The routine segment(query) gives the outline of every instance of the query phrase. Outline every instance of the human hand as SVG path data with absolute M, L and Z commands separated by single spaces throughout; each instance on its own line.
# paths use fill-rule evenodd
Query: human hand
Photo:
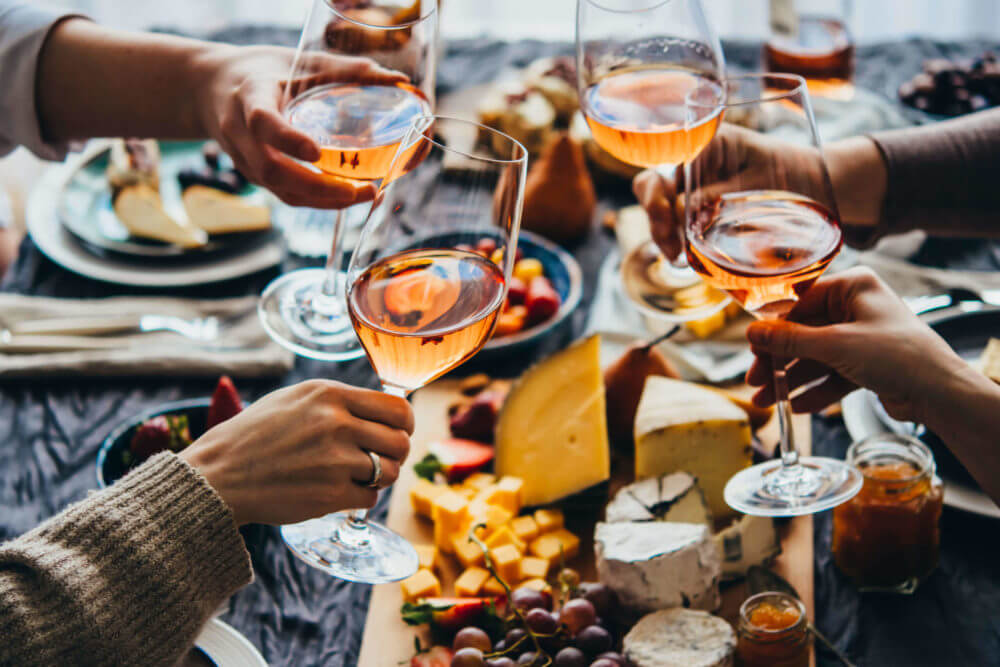
M 791 400 L 792 409 L 797 412 L 816 412 L 860 386 L 877 393 L 891 417 L 906 421 L 923 421 L 928 409 L 955 378 L 959 378 L 968 371 L 968 365 L 934 332 L 916 317 L 894 293 L 872 272 L 865 268 L 856 268 L 817 281 L 792 310 L 787 321 L 759 321 L 750 325 L 747 336 L 757 357 L 745 378 L 749 384 L 760 388 L 752 399 L 755 404 L 763 407 L 775 403 L 771 357 L 793 361 L 786 367 L 789 390 L 811 385 Z
M 366 450 L 379 455 L 382 467 L 381 487 L 389 486 L 397 479 L 400 466 L 409 452 L 409 437 L 414 425 L 412 408 L 405 399 L 325 380 L 313 380 L 275 391 L 207 432 L 179 455 L 201 472 L 230 507 L 237 525 L 248 523 L 283 524 L 294 523 L 339 510 L 372 507 L 377 499 L 377 490 L 366 486 L 373 473 L 373 464 Z
M 252 181 L 270 190 L 289 205 L 319 208 L 341 208 L 372 199 L 375 192 L 374 185 L 341 179 L 311 170 L 295 161 L 314 162 L 320 158 L 320 148 L 310 136 L 296 129 L 285 120 L 280 109 L 284 88 L 294 55 L 294 50 L 278 47 L 221 47 L 208 50 L 197 59 L 198 84 L 194 92 L 197 113 L 204 128 L 232 158 L 237 168 Z M 328 82 L 349 82 L 391 84 L 406 81 L 405 75 L 385 69 L 366 58 L 315 54 L 309 56 L 308 69 L 316 74 L 307 81 L 297 80 L 295 84 L 311 86 Z

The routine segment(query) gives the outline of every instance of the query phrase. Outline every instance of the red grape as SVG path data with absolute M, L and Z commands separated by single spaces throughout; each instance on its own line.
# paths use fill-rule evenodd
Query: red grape
M 597 656 L 597 660 L 601 660 L 601 659 L 614 661 L 612 662 L 620 667 L 625 667 L 626 663 L 624 657 L 620 654 L 616 652 L 612 651 L 602 653 Z
M 470 626 L 462 629 L 455 635 L 452 647 L 454 651 L 458 651 L 464 648 L 474 648 L 484 653 L 490 652 L 492 648 L 492 642 L 487 633 L 479 628 Z
M 589 656 L 595 656 L 611 649 L 613 641 L 609 632 L 605 629 L 597 625 L 592 625 L 581 629 L 575 638 L 575 645 Z
M 565 647 L 555 657 L 553 663 L 554 667 L 587 667 L 589 663 L 583 652 L 576 648 L 572 647 Z
M 527 652 L 520 655 L 517 661 L 516 665 L 535 665 L 538 661 L 538 657 L 536 653 L 532 652 Z
M 579 631 L 588 626 L 593 625 L 596 620 L 595 606 L 585 599 L 577 598 L 568 601 L 562 608 L 560 614 L 560 620 L 569 630 L 572 635 L 576 635 Z
M 483 654 L 480 650 L 473 648 L 462 648 L 453 655 L 451 663 L 451 667 L 485 667 L 485 662 Z
M 558 630 L 559 624 L 555 617 L 549 612 L 543 609 L 536 608 L 531 610 L 526 614 L 525 619 L 526 625 L 534 632 L 538 634 L 553 634 Z
M 591 663 L 590 667 L 620 667 L 621 663 L 611 659 L 605 658 L 600 658 Z
M 563 568 L 559 573 L 558 580 L 561 584 L 565 584 L 570 589 L 576 589 L 580 584 L 580 576 L 578 572 L 571 568 Z
M 493 238 L 485 237 L 479 240 L 476 245 L 476 250 L 488 256 L 496 250 L 497 246 L 497 242 Z
M 611 618 L 617 605 L 617 597 L 613 590 L 603 584 L 595 582 L 585 582 L 580 585 L 579 590 L 582 597 L 590 602 L 594 606 L 596 614 L 605 618 Z
M 539 591 L 526 587 L 522 587 L 514 590 L 511 594 L 511 603 L 517 608 L 526 611 L 538 608 L 543 609 L 550 609 L 549 605 L 547 605 L 545 596 Z
M 516 663 L 510 658 L 506 656 L 503 656 L 486 661 L 487 667 L 516 667 Z
M 527 636 L 527 632 L 522 628 L 513 628 L 506 634 L 505 641 L 506 646 L 511 647 L 515 646 L 518 642 L 522 642 L 521 645 L 525 644 L 521 641 Z

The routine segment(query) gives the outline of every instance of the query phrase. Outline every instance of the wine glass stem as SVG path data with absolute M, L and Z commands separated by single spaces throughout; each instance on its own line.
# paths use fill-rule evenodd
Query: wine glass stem
M 338 209 L 335 214 L 332 231 L 331 248 L 325 264 L 325 274 L 320 293 L 317 298 L 322 301 L 321 310 L 328 315 L 339 315 L 344 313 L 344 291 L 341 279 L 341 270 L 342 260 L 340 252 L 340 246 L 344 217 L 344 209 Z
M 786 361 L 779 357 L 772 357 L 772 362 L 776 403 L 776 410 L 778 415 L 780 438 L 780 450 L 782 466 L 786 471 L 799 465 L 799 456 L 795 444 L 791 421 L 791 412 L 786 371 Z
M 345 528 L 350 528 L 353 530 L 367 530 L 366 526 L 368 510 L 363 509 L 349 511 L 349 521 L 345 523 Z M 383 384 L 383 391 L 388 394 L 406 399 L 408 392 L 400 387 Z M 339 540 L 346 536 L 338 535 Z M 357 538 L 348 537 L 349 541 Z

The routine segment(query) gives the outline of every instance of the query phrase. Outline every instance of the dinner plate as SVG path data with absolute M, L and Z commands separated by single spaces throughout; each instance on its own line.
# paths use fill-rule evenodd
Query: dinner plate
M 945 482 L 945 504 L 955 508 L 989 517 L 1000 518 L 1000 508 L 975 483 L 950 452 L 936 436 L 917 425 L 897 421 L 890 417 L 874 394 L 866 390 L 857 390 L 843 399 L 842 406 L 845 424 L 852 439 L 857 441 L 873 435 L 890 432 L 916 435 L 933 450 L 939 475 Z M 964 304 L 962 308 L 939 311 L 923 319 L 952 346 L 958 354 L 971 363 L 975 361 L 991 336 L 1000 336 L 1000 308 L 977 304 Z
M 263 657 L 248 639 L 232 627 L 219 619 L 212 619 L 206 625 L 196 640 L 195 645 L 209 661 L 217 667 L 267 667 L 267 663 Z
M 57 264 L 79 275 L 106 282 L 131 286 L 161 288 L 190 286 L 220 282 L 252 274 L 278 264 L 283 259 L 283 251 L 277 238 L 272 236 L 262 244 L 231 252 L 204 256 L 197 261 L 152 263 L 148 258 L 132 258 L 117 254 L 98 255 L 88 250 L 63 225 L 58 215 L 59 199 L 56 195 L 77 170 L 78 163 L 88 157 L 86 153 L 69 158 L 64 164 L 54 166 L 43 174 L 29 197 L 26 213 L 28 233 L 40 251 Z
M 132 236 L 118 218 L 112 206 L 112 191 L 105 174 L 110 156 L 111 140 L 99 140 L 89 144 L 87 148 L 74 162 L 74 167 L 58 196 L 58 216 L 67 229 L 89 250 L 97 254 L 111 253 L 134 258 L 167 259 L 197 258 L 209 254 L 228 252 L 267 242 L 274 230 L 213 235 L 205 245 L 194 248 L 186 248 L 173 244 Z M 186 218 L 177 174 L 185 168 L 200 168 L 205 165 L 201 150 L 203 142 L 160 142 L 160 192 L 165 210 L 177 219 Z M 249 201 L 260 204 L 268 203 L 265 194 L 254 186 L 249 186 L 241 194 Z

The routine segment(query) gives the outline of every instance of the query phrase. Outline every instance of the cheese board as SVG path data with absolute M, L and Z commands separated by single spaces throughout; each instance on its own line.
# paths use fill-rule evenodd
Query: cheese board
M 387 521 L 388 526 L 417 545 L 435 545 L 434 523 L 414 513 L 409 492 L 420 482 L 414 466 L 428 451 L 428 445 L 450 438 L 448 411 L 462 395 L 462 386 L 459 380 L 441 380 L 419 391 L 413 397 L 416 425 L 410 455 L 393 489 Z M 409 664 L 415 652 L 415 637 L 425 649 L 433 643 L 425 626 L 413 627 L 403 621 L 400 611 L 404 603 L 404 591 L 399 584 L 386 584 L 373 588 L 358 664 L 362 667 L 382 667 L 386 665 Z M 584 494 L 575 511 L 566 505 L 565 527 L 579 538 L 579 555 L 566 563 L 586 581 L 597 581 L 598 565 L 594 550 L 594 525 L 604 519 L 604 504 L 634 479 L 630 462 L 613 453 L 611 463 L 611 478 L 598 492 L 600 504 L 592 504 L 594 493 Z M 813 619 L 814 607 L 812 518 L 807 516 L 776 524 L 782 552 L 770 562 L 770 568 L 794 586 L 802 599 L 809 617 Z M 685 591 L 680 594 L 692 607 L 713 608 L 716 614 L 733 625 L 738 618 L 740 605 L 748 596 L 745 581 L 723 582 L 719 588 L 721 600 L 689 600 Z M 454 556 L 437 558 L 436 574 L 445 595 L 450 595 L 463 568 Z M 602 535 L 601 575 L 614 577 L 612 539 Z M 804 453 L 810 452 L 808 414 L 794 417 Z M 777 437 L 776 419 L 757 430 L 758 439 L 772 447 Z M 667 493 L 668 480 L 679 481 L 672 475 L 658 482 L 661 495 Z M 620 531 L 629 524 L 607 523 L 602 530 Z M 659 531 L 671 526 L 694 526 L 689 524 L 652 523 Z M 717 522 L 715 540 L 721 545 L 726 536 Z M 731 392 L 747 396 L 751 393 L 749 387 L 737 387 Z M 699 549 L 712 544 L 702 539 Z M 673 521 L 671 517 L 658 517 L 662 520 Z M 726 578 L 724 564 L 722 580 Z

